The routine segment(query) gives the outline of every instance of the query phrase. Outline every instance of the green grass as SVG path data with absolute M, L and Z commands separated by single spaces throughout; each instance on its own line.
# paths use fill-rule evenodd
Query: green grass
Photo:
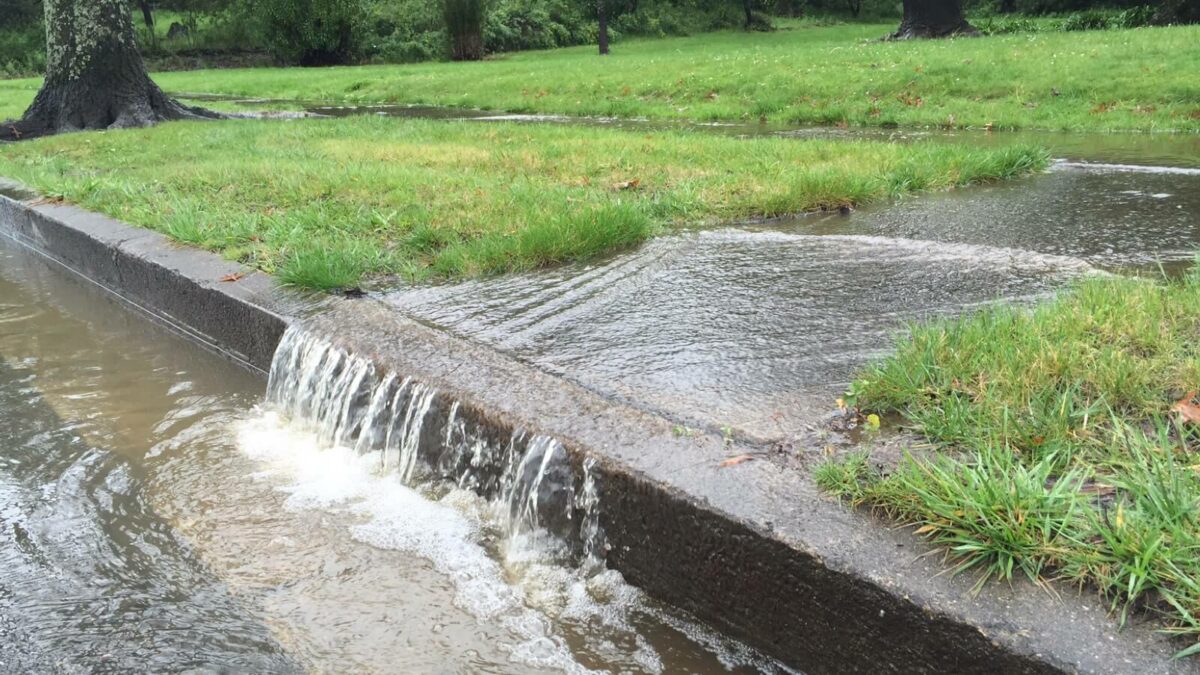
M 1200 49 L 1200 26 L 1103 31 L 1001 35 L 972 39 L 886 43 L 874 40 L 895 26 L 851 24 L 819 27 L 807 26 L 767 33 L 722 32 L 682 38 L 628 40 L 615 45 L 612 57 L 600 58 L 588 47 L 522 53 L 477 63 L 438 63 L 310 69 L 252 69 L 163 73 L 155 76 L 167 90 L 345 102 L 441 104 L 522 112 L 707 120 L 757 120 L 809 124 L 953 126 L 1087 130 L 1200 131 Z M 0 115 L 17 113 L 34 94 L 36 80 L 0 81 Z
M 1176 419 L 1171 407 L 1200 388 L 1200 273 L 1199 268 L 1180 280 L 1160 281 L 1120 277 L 1091 278 L 1035 309 L 995 307 L 968 317 L 914 328 L 891 356 L 866 369 L 850 388 L 849 402 L 865 412 L 896 413 L 941 451 L 908 457 L 892 470 L 881 471 L 862 453 L 822 465 L 815 477 L 823 487 L 858 504 L 868 504 L 918 527 L 918 531 L 949 550 L 961 570 L 981 570 L 980 584 L 992 577 L 1061 578 L 1097 586 L 1123 618 L 1131 607 L 1162 614 L 1175 630 L 1200 640 L 1200 436 L 1193 424 Z
M 880 200 L 919 190 L 939 189 L 1027 172 L 1045 166 L 1045 153 L 1030 148 L 982 149 L 926 144 L 739 139 L 687 132 L 645 134 L 609 129 L 507 124 L 456 123 L 362 117 L 331 120 L 262 121 L 248 120 L 168 124 L 149 129 L 95 134 L 70 134 L 0 147 L 0 175 L 23 181 L 38 190 L 245 262 L 294 284 L 322 288 L 348 286 L 378 275 L 451 278 L 524 270 L 594 257 L 633 246 L 657 233 L 686 224 L 786 214 Z

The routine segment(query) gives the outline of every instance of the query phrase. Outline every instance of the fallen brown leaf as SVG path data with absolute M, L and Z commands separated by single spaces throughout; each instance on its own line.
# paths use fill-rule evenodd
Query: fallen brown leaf
M 726 459 L 719 463 L 719 467 L 723 468 L 737 465 L 754 459 L 753 455 L 744 454 Z
M 238 281 L 244 277 L 246 273 L 238 271 L 240 272 L 231 273 L 223 276 L 220 279 L 221 282 L 234 282 Z
M 612 186 L 613 189 L 618 191 L 625 190 L 636 190 L 640 185 L 640 179 L 635 178 L 630 180 L 616 183 Z
M 1197 391 L 1191 391 L 1172 406 L 1171 412 L 1179 413 L 1182 419 L 1187 422 L 1194 424 L 1200 424 L 1200 407 L 1191 401 L 1197 396 Z

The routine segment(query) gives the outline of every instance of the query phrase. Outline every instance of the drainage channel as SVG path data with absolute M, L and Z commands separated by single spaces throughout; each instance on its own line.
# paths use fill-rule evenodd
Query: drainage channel
M 290 330 L 279 348 L 265 400 L 259 378 L 120 305 L 117 300 L 0 237 L 0 588 L 0 668 L 23 672 L 221 669 L 249 672 L 339 671 L 632 672 L 784 671 L 775 663 L 648 597 L 596 562 L 604 543 L 587 466 L 568 472 L 565 451 L 555 440 L 515 430 L 502 438 L 483 437 L 422 384 L 374 373 L 373 366 L 304 331 Z

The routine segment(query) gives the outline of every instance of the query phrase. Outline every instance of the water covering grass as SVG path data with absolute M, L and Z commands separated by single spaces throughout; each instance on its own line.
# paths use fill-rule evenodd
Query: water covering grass
M 864 370 L 849 390 L 849 403 L 869 411 L 898 413 L 940 451 L 907 456 L 896 468 L 883 470 L 862 453 L 824 464 L 815 475 L 820 485 L 856 504 L 865 504 L 917 526 L 917 531 L 948 550 L 960 570 L 981 570 L 980 584 L 992 577 L 1059 578 L 1097 586 L 1124 620 L 1129 609 L 1142 608 L 1165 616 L 1173 630 L 1200 638 L 1200 410 L 1191 405 L 1200 381 L 1200 269 L 1183 278 L 1164 281 L 1118 277 L 1090 278 L 1038 308 L 995 307 L 964 318 L 916 327 L 898 342 L 895 354 Z
M 350 102 L 439 104 L 522 112 L 704 120 L 756 120 L 808 124 L 934 126 L 1095 130 L 1200 130 L 1200 49 L 1200 26 L 1105 31 L 1024 33 L 967 39 L 886 43 L 876 39 L 896 28 L 893 24 L 816 26 L 790 23 L 790 29 L 767 33 L 734 31 L 681 38 L 621 41 L 609 58 L 597 57 L 593 46 L 521 53 L 476 63 L 441 63 L 313 69 L 270 69 L 216 70 L 158 74 L 154 77 L 169 91 L 222 93 L 243 96 Z M 0 118 L 17 115 L 37 90 L 36 80 L 0 81 Z
M 1026 147 L 980 149 L 924 143 L 909 146 L 879 142 L 800 141 L 774 138 L 742 140 L 692 132 L 643 134 L 611 129 L 428 121 L 363 117 L 332 120 L 247 120 L 167 124 L 149 129 L 97 134 L 70 134 L 0 147 L 0 175 L 18 179 L 39 190 L 274 273 L 287 282 L 315 288 L 345 287 L 378 275 L 452 278 L 524 270 L 599 256 L 635 245 L 655 234 L 683 224 L 795 213 L 864 203 L 909 193 L 1007 177 L 1041 168 L 1048 161 L 1044 152 Z

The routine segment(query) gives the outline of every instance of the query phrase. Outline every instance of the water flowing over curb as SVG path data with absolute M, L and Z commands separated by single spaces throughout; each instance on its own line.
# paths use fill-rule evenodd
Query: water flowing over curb
M 604 538 L 597 511 L 599 505 L 592 460 L 581 462 L 574 468 L 564 446 L 554 438 L 514 429 L 504 440 L 459 416 L 461 402 L 441 396 L 431 386 L 394 372 L 380 373 L 374 364 L 294 325 L 284 333 L 270 371 L 266 401 L 285 415 L 312 428 L 324 445 L 353 448 L 356 453 L 380 452 L 382 471 L 393 473 L 403 485 L 444 481 L 493 501 L 502 509 L 507 540 L 547 530 L 571 547 L 575 564 L 591 567 L 603 567 Z
M 804 473 L 761 459 L 722 468 L 722 460 L 754 449 L 731 446 L 716 433 L 680 437 L 669 420 L 610 399 L 409 318 L 378 301 L 299 297 L 258 273 L 231 284 L 218 281 L 238 267 L 205 252 L 181 248 L 164 237 L 68 206 L 26 203 L 0 196 L 0 232 L 130 301 L 152 317 L 265 372 L 288 325 L 304 320 L 280 359 L 307 359 L 325 381 L 299 385 L 305 368 L 276 375 L 270 398 L 285 408 L 294 405 L 326 432 L 392 451 L 397 470 L 441 475 L 502 496 L 515 526 L 567 532 L 580 559 L 590 551 L 636 586 L 763 652 L 810 673 L 839 672 L 1200 673 L 1196 661 L 1171 661 L 1172 644 L 1136 620 L 1120 631 L 1097 598 L 1066 591 L 1057 597 L 1021 583 L 971 593 L 972 579 L 948 576 L 921 540 L 830 501 Z M 590 534 L 593 527 L 603 531 L 602 546 Z M 342 394 L 313 396 L 320 387 Z

